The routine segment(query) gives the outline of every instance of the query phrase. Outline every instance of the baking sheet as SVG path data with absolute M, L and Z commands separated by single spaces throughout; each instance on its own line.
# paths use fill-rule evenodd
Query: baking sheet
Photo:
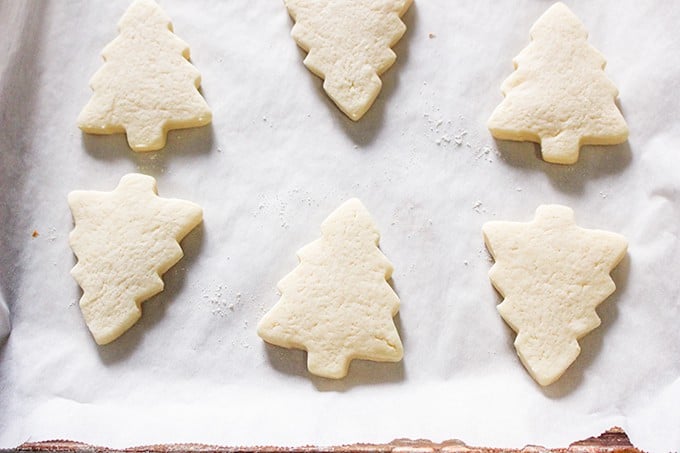
M 591 32 L 590 42 L 608 58 L 607 73 L 621 91 L 620 104 L 631 131 L 629 142 L 615 147 L 584 147 L 578 165 L 566 167 L 542 163 L 534 145 L 493 141 L 484 124 L 501 98 L 499 83 L 512 72 L 511 59 L 527 44 L 529 27 L 551 3 L 537 0 L 417 0 L 403 19 L 409 30 L 395 48 L 399 60 L 383 77 L 384 87 L 374 106 L 358 124 L 347 119 L 322 92 L 321 82 L 301 65 L 304 55 L 289 36 L 292 23 L 280 1 L 161 0 L 161 5 L 173 19 L 176 33 L 191 45 L 193 62 L 203 75 L 202 90 L 215 115 L 211 127 L 172 132 L 164 152 L 133 154 L 122 135 L 102 138 L 80 134 L 74 118 L 91 95 L 87 81 L 101 65 L 100 50 L 116 36 L 115 26 L 128 2 L 10 0 L 0 3 L 0 146 L 0 291 L 10 310 L 11 334 L 0 347 L 0 448 L 31 440 L 66 438 L 116 447 L 163 442 L 199 442 L 217 444 L 333 444 L 362 441 L 383 442 L 399 437 L 460 438 L 472 445 L 520 447 L 528 442 L 557 447 L 617 425 L 626 429 L 635 445 L 650 452 L 680 449 L 680 300 L 678 237 L 679 201 L 680 83 L 679 2 L 567 1 Z M 579 225 L 622 233 L 630 241 L 629 254 L 613 273 L 618 291 L 598 308 L 603 325 L 581 340 L 582 354 L 559 382 L 545 389 L 534 383 L 515 356 L 512 333 L 495 311 L 500 299 L 486 276 L 491 263 L 482 243 L 480 225 L 487 220 L 528 221 L 541 203 L 561 203 L 574 207 Z M 354 361 L 347 379 L 335 383 L 307 374 L 304 353 L 264 345 L 253 329 L 262 314 L 277 301 L 276 282 L 296 266 L 295 250 L 317 238 L 321 221 L 342 202 L 353 195 L 364 201 L 382 231 L 381 249 L 396 266 L 392 284 L 403 302 L 397 323 L 405 348 L 405 359 L 396 365 Z M 189 199 L 204 206 L 204 223 L 182 242 L 186 257 L 165 275 L 166 290 L 144 304 L 143 318 L 114 344 L 98 348 L 90 336 L 77 306 L 80 290 L 68 272 L 75 262 L 67 241 L 72 222 L 65 195 L 75 189 L 110 190 L 130 171 L 156 176 L 161 196 Z

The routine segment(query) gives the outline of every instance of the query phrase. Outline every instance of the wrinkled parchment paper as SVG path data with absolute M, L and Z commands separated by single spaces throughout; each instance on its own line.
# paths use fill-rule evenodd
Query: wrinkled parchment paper
M 679 2 L 567 1 L 590 30 L 590 42 L 608 58 L 607 74 L 620 89 L 620 105 L 631 131 L 629 142 L 617 147 L 585 147 L 577 165 L 566 167 L 542 163 L 533 144 L 493 141 L 484 123 L 501 98 L 499 85 L 512 71 L 512 59 L 528 42 L 529 28 L 551 2 L 535 0 L 417 0 L 404 18 L 409 30 L 395 48 L 399 60 L 383 77 L 384 87 L 375 105 L 358 124 L 347 119 L 322 92 L 321 81 L 302 66 L 304 55 L 289 36 L 292 23 L 281 1 L 160 0 L 178 35 L 191 45 L 193 62 L 203 75 L 202 90 L 215 115 L 211 127 L 172 132 L 165 151 L 136 155 L 121 136 L 83 136 L 74 121 L 91 94 L 87 81 L 101 65 L 100 50 L 116 36 L 116 25 L 128 2 L 8 0 L 0 3 L 0 289 L 10 311 L 11 334 L 0 346 L 0 448 L 31 440 L 66 438 L 116 447 L 163 442 L 296 445 L 391 440 L 398 437 L 459 438 L 473 445 L 520 447 L 527 443 L 560 447 L 618 424 L 639 448 L 656 452 L 680 449 L 680 301 L 678 231 L 680 216 L 680 77 Z M 598 308 L 603 325 L 581 340 L 582 354 L 559 382 L 544 389 L 533 382 L 515 355 L 512 332 L 495 311 L 500 299 L 486 277 L 491 264 L 481 238 L 481 223 L 490 220 L 528 221 L 542 202 L 571 205 L 581 226 L 619 232 L 630 240 L 629 254 L 612 275 L 619 289 Z M 382 231 L 381 248 L 395 266 L 393 284 L 403 303 L 397 320 L 406 356 L 398 365 L 354 361 L 347 379 L 337 382 L 309 376 L 304 353 L 264 345 L 253 329 L 263 313 L 277 301 L 276 282 L 296 266 L 295 250 L 319 237 L 320 222 L 342 202 L 352 195 L 362 199 Z M 186 257 L 165 275 L 166 290 L 144 304 L 143 318 L 119 340 L 100 348 L 92 340 L 77 306 L 81 291 L 68 273 L 75 262 L 67 241 L 73 223 L 65 198 L 71 189 L 110 190 L 130 171 L 156 176 L 161 196 L 188 199 L 204 206 L 205 222 L 182 242 Z

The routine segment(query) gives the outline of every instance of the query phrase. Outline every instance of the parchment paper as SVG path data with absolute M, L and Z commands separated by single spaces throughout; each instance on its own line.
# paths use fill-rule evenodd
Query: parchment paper
M 165 151 L 138 155 L 129 149 L 123 136 L 83 136 L 74 121 L 91 94 L 87 81 L 101 65 L 100 50 L 116 36 L 116 24 L 129 2 L 11 0 L 0 3 L 0 166 L 0 288 L 11 313 L 12 332 L 0 347 L 0 448 L 31 440 L 66 438 L 116 447 L 163 442 L 200 442 L 218 444 L 330 444 L 421 436 L 437 441 L 456 437 L 475 445 L 518 447 L 531 443 L 560 447 L 618 424 L 639 448 L 658 452 L 680 449 L 680 254 L 678 249 L 680 120 L 680 72 L 680 2 L 567 1 L 590 30 L 590 42 L 608 58 L 607 74 L 620 89 L 620 104 L 631 131 L 629 142 L 614 147 L 585 147 L 577 165 L 566 167 L 542 163 L 533 144 L 493 141 L 484 124 L 502 97 L 498 86 L 512 71 L 512 58 L 529 42 L 529 28 L 551 2 L 535 0 L 417 0 L 404 18 L 409 30 L 395 48 L 399 60 L 383 77 L 384 87 L 375 105 L 359 123 L 350 122 L 323 93 L 320 81 L 302 65 L 304 54 L 289 36 L 292 23 L 281 1 L 161 0 L 161 5 L 173 19 L 176 33 L 191 45 L 193 62 L 203 75 L 202 91 L 214 112 L 213 126 L 171 133 Z M 581 340 L 582 354 L 559 382 L 543 390 L 521 366 L 512 344 L 514 335 L 495 310 L 500 298 L 486 277 L 491 263 L 481 240 L 481 223 L 490 220 L 528 221 L 542 202 L 571 205 L 581 226 L 620 232 L 630 241 L 629 254 L 613 274 L 618 291 L 598 308 L 603 325 Z M 262 314 L 278 300 L 275 283 L 297 265 L 296 250 L 320 236 L 319 225 L 332 210 L 352 195 L 364 201 L 382 231 L 381 248 L 395 266 L 393 284 L 403 303 L 397 322 L 405 347 L 405 359 L 396 365 L 354 361 L 347 379 L 337 382 L 309 376 L 304 353 L 264 345 L 253 329 Z M 99 348 L 90 336 L 77 305 L 81 292 L 69 272 L 75 261 L 67 241 L 73 222 L 65 198 L 72 189 L 110 190 L 130 171 L 156 176 L 161 196 L 193 200 L 205 208 L 204 224 L 182 241 L 186 257 L 165 275 L 166 290 L 143 305 L 143 318 L 115 343 Z

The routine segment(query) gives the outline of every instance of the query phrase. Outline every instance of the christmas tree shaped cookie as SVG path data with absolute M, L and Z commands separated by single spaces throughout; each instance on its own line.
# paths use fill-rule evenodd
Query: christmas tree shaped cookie
M 72 274 L 83 290 L 80 306 L 86 322 L 97 344 L 107 344 L 120 336 L 141 317 L 141 302 L 163 290 L 164 284 L 160 276 L 181 259 L 183 252 L 178 242 L 202 221 L 202 210 L 198 205 L 184 200 L 158 198 L 154 178 L 139 174 L 128 174 L 122 178 L 117 188 L 112 192 L 76 191 L 69 193 L 68 200 L 76 226 L 70 235 L 70 244 L 79 261 L 72 270 Z
M 79 115 L 77 123 L 84 132 L 98 134 L 126 133 L 129 146 L 136 151 L 154 151 L 165 147 L 167 130 L 202 126 L 210 123 L 212 116 L 210 109 L 199 92 L 200 74 L 189 61 L 189 46 L 173 33 L 170 19 L 153 0 L 135 0 L 125 13 L 119 23 L 119 36 L 106 46 L 102 53 L 105 63 L 90 81 L 94 95 Z
M 538 208 L 534 220 L 528 223 L 492 222 L 483 225 L 483 235 L 488 249 L 496 261 L 489 273 L 492 283 L 505 299 L 497 308 L 503 318 L 517 334 L 515 345 L 520 359 L 531 375 L 542 386 L 555 382 L 574 361 L 581 351 L 577 340 L 599 326 L 600 319 L 594 309 L 616 289 L 609 274 L 626 254 L 627 242 L 621 235 L 604 231 L 582 229 L 575 224 L 573 211 L 569 208 L 557 205 L 545 205 Z
M 299 265 L 278 283 L 282 299 L 263 317 L 258 326 L 258 335 L 269 343 L 284 347 L 307 350 L 308 368 L 311 373 L 328 378 L 341 378 L 347 375 L 350 360 L 355 359 L 395 362 L 401 360 L 403 353 L 402 344 L 392 318 L 398 313 L 399 299 L 387 281 L 391 276 L 393 268 L 391 264 L 378 248 L 379 233 L 368 212 L 359 200 L 351 199 L 343 204 L 324 221 L 321 227 L 322 237 L 298 251 Z
M 304 62 L 308 69 L 324 80 L 323 86 L 325 91 L 341 110 L 354 121 L 359 120 L 373 104 L 382 86 L 380 75 L 394 63 L 396 56 L 391 47 L 396 44 L 405 32 L 406 27 L 400 18 L 408 9 L 413 0 L 284 0 L 289 13 L 296 23 L 292 30 L 292 36 L 301 48 L 308 52 Z
M 603 56 L 587 42 L 588 32 L 576 16 L 563 3 L 556 3 L 543 14 L 533 26 L 530 33 L 532 41 L 514 60 L 515 72 L 501 85 L 505 98 L 495 110 L 487 124 L 493 136 L 499 139 L 537 142 L 541 144 L 543 159 L 548 162 L 562 164 L 572 164 L 577 162 L 581 145 L 609 145 L 625 142 L 628 136 L 627 125 L 615 103 L 619 91 L 604 73 L 606 62 Z

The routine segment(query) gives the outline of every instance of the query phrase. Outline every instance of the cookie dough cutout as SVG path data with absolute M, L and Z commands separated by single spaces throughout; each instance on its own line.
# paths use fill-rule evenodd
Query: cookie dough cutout
M 521 361 L 534 379 L 543 387 L 556 381 L 575 360 L 580 352 L 579 339 L 601 324 L 595 308 L 615 291 L 615 285 L 609 274 L 626 254 L 627 242 L 621 235 L 605 231 L 582 229 L 575 224 L 573 210 L 559 205 L 543 205 L 538 208 L 533 222 L 521 223 L 498 221 L 486 223 L 483 227 L 483 235 L 487 248 L 495 260 L 489 274 L 492 283 L 505 300 L 497 307 L 502 317 L 518 335 L 514 343 Z
M 531 29 L 531 43 L 513 61 L 516 71 L 505 80 L 501 88 L 505 98 L 492 114 L 487 125 L 496 139 L 540 142 L 543 159 L 547 162 L 562 164 L 572 164 L 577 162 L 581 145 L 611 145 L 626 142 L 628 135 L 628 128 L 615 102 L 618 90 L 605 74 L 606 59 L 587 42 L 588 32 L 578 18 L 562 3 L 556 3 L 541 16 Z
M 129 146 L 137 152 L 159 150 L 165 146 L 168 130 L 208 125 L 213 117 L 210 109 L 198 90 L 201 78 L 196 68 L 189 62 L 190 54 L 189 46 L 174 34 L 170 19 L 153 0 L 135 0 L 124 14 L 118 25 L 120 35 L 104 48 L 102 55 L 105 63 L 89 82 L 94 93 L 91 99 L 81 112 L 77 121 L 78 125 L 85 133 L 104 134 L 126 133 Z
M 282 298 L 261 320 L 257 329 L 258 335 L 269 343 L 287 348 L 307 350 L 308 368 L 311 373 L 322 377 L 338 379 L 346 376 L 352 359 L 394 362 L 402 360 L 403 347 L 393 320 L 399 309 L 399 299 L 387 281 L 390 277 L 394 268 L 378 248 L 379 233 L 367 210 L 358 199 L 350 199 L 333 212 L 321 225 L 322 237 L 298 251 L 299 265 L 277 284 Z
M 67 199 L 76 225 L 69 238 L 71 247 L 78 260 L 71 273 L 83 290 L 80 307 L 87 325 L 97 343 L 103 345 L 115 340 L 134 324 L 141 316 L 141 303 L 163 290 L 164 284 L 160 276 L 179 261 L 184 254 L 178 242 L 202 221 L 202 208 L 192 202 L 158 197 L 155 178 L 139 174 L 128 174 L 122 178 L 117 188 L 112 192 L 76 191 L 70 193 Z
M 299 46 L 308 53 L 303 62 L 309 70 L 324 80 L 323 88 L 339 109 L 351 119 L 357 121 L 367 112 L 380 92 L 382 85 L 380 77 L 396 60 L 396 55 L 391 49 L 407 30 L 400 18 L 408 9 L 413 0 L 364 0 L 359 2 L 352 0 L 283 0 L 295 24 L 292 30 L 292 36 Z

